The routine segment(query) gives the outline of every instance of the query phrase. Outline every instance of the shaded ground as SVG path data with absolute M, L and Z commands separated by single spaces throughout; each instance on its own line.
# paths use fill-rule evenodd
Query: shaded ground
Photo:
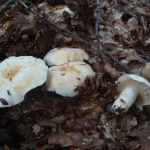
M 92 0 L 62 0 L 44 1 L 40 0 L 36 1 L 29 1 L 23 0 L 24 3 L 37 13 L 33 13 L 24 7 L 18 2 L 14 2 L 1 13 L 0 25 L 0 62 L 10 56 L 22 56 L 31 55 L 42 59 L 50 49 L 57 47 L 75 47 L 84 49 L 89 55 L 90 59 L 87 63 L 91 65 L 96 74 L 94 81 L 89 83 L 89 78 L 85 79 L 85 87 L 77 87 L 81 94 L 73 98 L 65 98 L 51 92 L 46 92 L 42 86 L 30 91 L 30 97 L 20 104 L 12 107 L 0 109 L 0 149 L 10 150 L 21 149 L 35 149 L 39 150 L 58 149 L 63 149 L 78 150 L 83 149 L 124 150 L 149 150 L 150 144 L 149 140 L 150 128 L 150 117 L 146 110 L 141 111 L 133 105 L 125 115 L 117 116 L 111 112 L 111 107 L 114 100 L 114 96 L 117 94 L 115 80 L 125 72 L 110 59 L 103 54 L 99 58 L 98 53 L 98 45 L 95 37 L 96 7 L 96 1 Z M 150 4 L 148 0 L 137 1 L 115 0 L 111 1 L 107 0 L 102 2 L 100 11 L 101 15 L 99 29 L 100 40 L 104 48 L 112 54 L 119 61 L 134 74 L 140 75 L 142 69 L 149 60 L 150 36 Z M 53 26 L 48 22 L 38 16 L 38 14 L 42 14 L 47 19 L 67 29 L 85 41 L 81 41 L 65 31 L 59 30 L 58 26 Z M 68 7 L 73 12 L 59 11 L 64 10 L 64 6 Z M 8 1 L 2 0 L 0 6 Z M 65 36 L 67 33 L 68 37 Z

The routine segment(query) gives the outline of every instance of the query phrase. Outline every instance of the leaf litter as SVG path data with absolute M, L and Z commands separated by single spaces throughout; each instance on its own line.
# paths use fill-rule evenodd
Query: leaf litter
M 117 116 L 111 112 L 111 107 L 117 93 L 115 82 L 125 72 L 120 68 L 111 60 L 103 54 L 99 58 L 98 47 L 95 34 L 95 26 L 97 15 L 96 5 L 97 6 L 96 0 L 85 0 L 41 1 L 25 1 L 23 2 L 37 13 L 31 12 L 23 7 L 19 2 L 14 2 L 6 9 L 1 13 L 0 26 L 0 62 L 6 58 L 12 56 L 31 55 L 42 59 L 50 49 L 57 47 L 63 47 L 82 48 L 89 54 L 90 58 L 88 62 L 96 73 L 95 79 L 91 80 L 88 76 L 84 82 L 84 87 L 76 87 L 80 94 L 72 98 L 62 97 L 52 92 L 46 92 L 42 87 L 32 92 L 30 97 L 19 105 L 8 108 L 0 108 L 0 149 L 8 150 L 21 149 L 35 149 L 39 150 L 58 149 L 68 149 L 72 150 L 81 149 L 101 149 L 120 150 L 124 149 L 129 150 L 150 150 L 149 134 L 150 130 L 150 118 L 147 110 L 141 111 L 133 105 L 127 113 L 122 116 Z M 125 1 L 106 0 L 100 2 L 100 12 L 101 16 L 100 20 L 99 31 L 100 40 L 104 48 L 108 51 L 120 62 L 133 73 L 140 75 L 141 70 L 149 60 L 144 57 L 150 55 L 149 51 L 150 41 L 149 32 L 150 34 L 150 24 L 149 19 L 150 15 L 149 0 L 135 1 Z M 90 44 L 84 44 L 66 33 L 53 26 L 38 16 L 41 13 L 44 17 L 62 27 L 64 27 L 70 31 L 75 35 L 86 41 L 90 41 Z M 0 3 L 0 7 L 8 1 L 4 0 Z

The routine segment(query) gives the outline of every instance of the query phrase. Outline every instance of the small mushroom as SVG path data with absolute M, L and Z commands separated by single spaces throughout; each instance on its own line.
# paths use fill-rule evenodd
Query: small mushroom
M 127 75 L 122 75 L 116 82 L 118 85 L 117 89 L 120 94 L 118 98 L 117 98 L 112 106 L 112 111 L 114 111 L 118 116 L 121 113 L 127 112 L 127 111 L 132 105 L 135 102 L 137 109 L 138 107 L 141 111 L 142 110 L 144 105 L 150 105 L 150 83 L 145 79 L 137 75 L 125 74 Z
M 21 56 L 19 57 L 10 57 L 2 62 L 0 64 L 0 107 L 7 107 L 15 105 L 23 101 L 24 99 L 25 94 L 32 89 L 43 84 L 46 81 L 47 73 L 48 68 L 43 60 L 34 58 L 35 57 L 29 56 Z
M 150 83 L 150 63 L 148 63 L 143 69 L 141 73 L 141 76 L 148 80 Z
M 71 48 L 65 47 L 67 48 L 57 48 L 50 50 L 51 51 L 47 53 L 43 60 L 47 63 L 48 66 L 59 65 L 60 65 L 73 61 L 79 61 L 88 60 L 89 58 L 88 54 L 83 50 L 81 49 L 75 48 Z
M 53 12 L 60 15 L 61 17 L 65 11 L 66 12 L 70 15 L 73 16 L 74 16 L 75 13 L 69 9 L 66 5 L 59 5 L 54 8 L 57 9 Z
M 83 86 L 84 79 L 89 75 L 90 76 L 94 77 L 95 73 L 89 65 L 84 62 L 80 61 L 76 61 L 74 62 L 69 62 L 66 64 L 59 66 L 54 66 L 49 68 L 48 70 L 48 74 L 46 82 L 46 90 L 49 91 L 54 91 L 58 94 L 64 96 L 73 97 L 78 94 L 78 93 L 79 92 L 74 90 L 79 86 Z

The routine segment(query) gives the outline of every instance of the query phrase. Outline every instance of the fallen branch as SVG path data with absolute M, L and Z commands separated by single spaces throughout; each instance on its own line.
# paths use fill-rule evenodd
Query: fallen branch
M 70 31 L 60 26 L 49 20 L 40 14 L 38 14 L 38 16 L 48 22 L 58 30 L 58 32 L 59 32 L 63 35 L 69 38 L 71 36 L 86 44 L 90 44 L 90 42 L 84 40 L 75 35 Z M 23 2 L 21 1 L 23 0 L 18 0 L 25 8 L 34 13 L 37 13 L 29 7 Z M 66 32 L 70 34 L 63 33 Z
M 150 57 L 146 55 L 137 54 L 142 58 L 144 58 L 150 60 Z
M 4 9 L 5 9 L 10 6 L 10 4 L 14 2 L 16 0 L 10 0 L 8 1 L 3 5 L 2 6 L 0 9 L 0 13 L 2 13 Z
M 136 51 L 137 52 L 143 54 L 141 55 L 146 55 L 146 53 L 144 52 L 145 51 L 139 48 L 136 48 L 134 47 Z
M 99 49 L 99 56 L 102 51 L 105 55 L 106 55 L 110 57 L 113 61 L 121 67 L 126 73 L 131 74 L 131 72 L 126 68 L 118 61 L 116 60 L 114 56 L 105 50 L 100 42 L 99 34 L 98 31 L 99 27 L 100 15 L 100 2 L 101 1 L 97 0 L 97 18 L 95 26 L 95 29 L 96 37 Z
M 137 48 L 135 48 L 136 51 L 141 58 L 144 58 L 150 60 L 150 56 L 147 55 L 144 51 L 144 50 Z M 141 53 L 141 54 L 140 55 L 140 53 Z

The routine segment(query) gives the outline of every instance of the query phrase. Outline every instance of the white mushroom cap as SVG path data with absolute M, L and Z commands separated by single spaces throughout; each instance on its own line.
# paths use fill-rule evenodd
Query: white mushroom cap
M 142 76 L 143 77 L 149 81 L 150 83 L 150 63 L 148 63 L 143 69 L 141 74 Z
M 2 62 L 0 64 L 0 107 L 7 107 L 12 106 L 21 102 L 24 100 L 24 96 L 26 93 L 27 92 L 34 88 L 43 84 L 46 80 L 48 68 L 43 60 L 34 58 L 35 57 L 29 56 L 22 56 L 18 57 L 10 57 Z M 8 105 L 3 105 L 4 103 Z
M 57 48 L 50 50 L 51 51 L 47 53 L 43 60 L 47 63 L 48 66 L 57 65 L 61 65 L 71 61 L 79 61 L 88 60 L 89 58 L 88 54 L 83 50 L 81 49 L 75 48 L 71 48 L 65 47 L 67 48 Z
M 145 79 L 137 75 L 136 75 L 127 74 L 120 77 L 117 82 L 118 85 L 117 90 L 121 93 L 118 98 L 114 103 L 112 107 L 112 110 L 116 112 L 116 114 L 118 114 L 117 109 L 121 109 L 125 112 L 129 109 L 134 102 L 135 102 L 137 108 L 141 109 L 142 111 L 142 107 L 145 105 L 149 105 L 150 103 L 150 83 Z
M 69 9 L 66 5 L 59 5 L 57 7 L 56 5 L 56 10 L 53 12 L 59 14 L 59 15 L 63 15 L 64 11 L 73 16 L 75 13 Z
M 70 62 L 66 64 L 59 66 L 54 66 L 49 68 L 48 70 L 48 74 L 46 82 L 46 90 L 49 91 L 54 91 L 58 94 L 64 96 L 73 97 L 78 94 L 78 93 L 79 92 L 74 90 L 78 87 L 76 86 L 83 86 L 83 84 L 85 77 L 89 75 L 90 76 L 94 77 L 95 74 L 91 67 L 87 64 L 81 61 L 76 61 L 74 62 Z

